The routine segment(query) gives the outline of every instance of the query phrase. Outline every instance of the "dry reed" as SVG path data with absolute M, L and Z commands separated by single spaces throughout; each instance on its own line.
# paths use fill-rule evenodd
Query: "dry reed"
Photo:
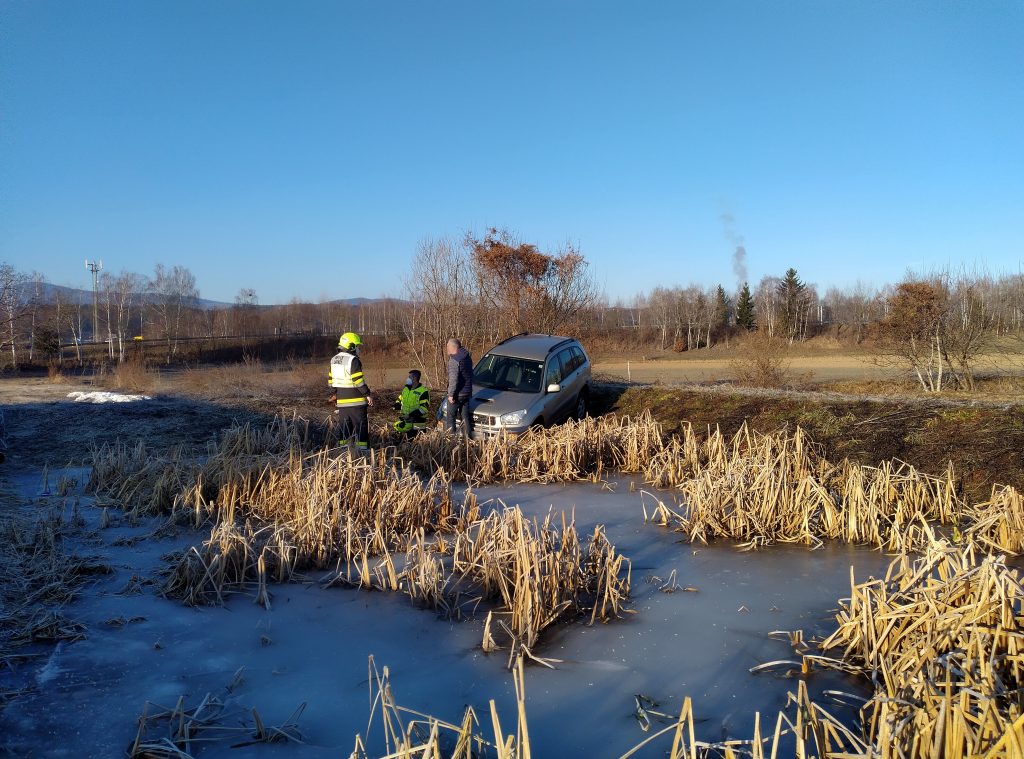
M 859 671 L 874 684 L 875 694 L 861 710 L 864 734 L 878 755 L 926 759 L 957 756 L 1020 756 L 1024 740 L 1024 692 L 1020 686 L 1024 666 L 1024 592 L 1018 572 L 1007 567 L 1002 557 L 980 556 L 974 546 L 956 547 L 944 540 L 933 540 L 920 558 L 897 557 L 884 578 L 856 584 L 851 576 L 851 598 L 842 602 L 836 631 L 820 644 L 823 651 L 840 650 L 841 665 L 825 657 L 807 656 L 811 665 L 838 666 L 847 671 Z
M 541 525 L 527 521 L 515 508 L 482 519 L 471 490 L 456 507 L 449 478 L 442 469 L 426 480 L 390 449 L 359 456 L 347 449 L 304 452 L 314 446 L 307 426 L 297 421 L 279 421 L 265 431 L 246 426 L 231 429 L 206 450 L 206 461 L 185 466 L 179 450 L 163 458 L 149 456 L 144 448 L 110 447 L 98 450 L 91 487 L 109 498 L 125 498 L 137 513 L 168 512 L 196 524 L 214 523 L 209 540 L 183 554 L 171 571 L 164 592 L 189 604 L 223 603 L 230 592 L 251 592 L 268 609 L 273 600 L 267 583 L 286 581 L 303 571 L 333 569 L 325 584 L 407 593 L 413 601 L 455 618 L 484 602 L 490 610 L 484 633 L 484 648 L 510 647 L 513 656 L 521 651 L 531 656 L 542 630 L 562 618 L 588 613 L 592 621 L 612 619 L 621 613 L 629 591 L 629 567 L 598 527 L 584 547 L 572 523 L 554 529 L 551 516 Z
M 500 759 L 527 759 L 533 755 L 544 756 L 544 747 L 532 746 L 528 726 L 523 657 L 518 657 L 512 670 L 516 700 L 515 731 L 505 732 L 495 701 L 489 701 L 489 730 L 483 731 L 476 710 L 468 705 L 459 723 L 447 722 L 429 714 L 401 706 L 396 701 L 388 667 L 380 671 L 371 656 L 369 665 L 370 713 L 366 736 L 357 735 L 349 759 L 391 759 L 421 757 L 435 759 L 467 759 L 490 756 Z M 669 723 L 620 755 L 618 759 L 627 759 L 661 744 L 661 754 L 672 759 L 693 759 L 709 757 L 775 759 L 789 749 L 795 759 L 817 757 L 839 759 L 872 758 L 868 744 L 855 732 L 810 698 L 805 683 L 799 682 L 796 694 L 791 693 L 786 709 L 778 713 L 773 721 L 762 722 L 759 714 L 754 714 L 754 732 L 750 739 L 702 740 L 697 738 L 697 720 L 690 697 L 686 697 L 678 717 L 672 717 L 653 711 L 653 703 L 637 699 L 637 719 L 644 720 L 648 714 L 666 717 Z M 383 752 L 370 753 L 366 747 L 376 735 L 378 721 L 382 735 L 376 743 L 383 743 Z
M 76 597 L 78 590 L 88 577 L 111 572 L 110 568 L 94 559 L 73 555 L 65 544 L 65 537 L 75 525 L 73 510 L 61 503 L 32 518 L 16 513 L 4 515 L 0 521 L 0 541 L 5 547 L 0 565 L 0 662 L 17 657 L 14 651 L 17 647 L 36 641 L 78 640 L 85 636 L 85 627 L 64 615 L 62 608 Z
M 128 759 L 190 759 L 201 749 L 209 750 L 210 745 L 221 744 L 221 748 L 239 748 L 263 743 L 302 742 L 297 723 L 307 705 L 302 703 L 281 726 L 266 725 L 256 709 L 246 710 L 230 708 L 224 700 L 208 693 L 195 707 L 186 707 L 184 696 L 180 697 L 172 709 L 147 702 L 138 721 L 138 729 L 134 740 L 127 750 Z M 226 687 L 228 695 L 233 691 L 234 683 Z M 240 676 L 240 670 L 236 675 L 236 681 Z

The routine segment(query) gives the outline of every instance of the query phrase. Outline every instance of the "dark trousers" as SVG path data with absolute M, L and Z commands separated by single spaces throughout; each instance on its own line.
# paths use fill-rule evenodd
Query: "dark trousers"
M 463 423 L 464 434 L 468 438 L 472 439 L 473 433 L 473 423 L 472 414 L 470 410 L 470 396 L 455 397 L 455 403 L 448 403 L 446 417 L 446 429 L 453 434 L 456 430 L 456 419 L 461 418 Z
M 336 410 L 340 427 L 339 442 L 342 445 L 348 444 L 354 438 L 358 449 L 368 449 L 368 418 L 366 404 L 358 406 L 338 406 Z

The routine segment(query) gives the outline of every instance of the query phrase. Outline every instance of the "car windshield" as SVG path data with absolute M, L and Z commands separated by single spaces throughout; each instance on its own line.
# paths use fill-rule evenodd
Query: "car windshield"
M 485 388 L 526 393 L 538 393 L 540 389 L 543 372 L 543 361 L 512 357 L 495 354 L 486 354 L 474 368 L 474 384 Z

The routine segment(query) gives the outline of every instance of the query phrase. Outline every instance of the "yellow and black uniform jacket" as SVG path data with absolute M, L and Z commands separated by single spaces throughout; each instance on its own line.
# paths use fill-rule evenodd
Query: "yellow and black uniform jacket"
M 329 384 L 336 392 L 336 406 L 341 407 L 355 407 L 367 405 L 367 397 L 370 391 L 364 380 L 362 367 L 359 357 L 350 351 L 342 350 L 333 357 L 330 364 Z
M 421 414 L 423 420 L 428 419 L 429 405 L 429 391 L 425 385 L 419 384 L 414 387 L 404 386 L 393 408 L 400 411 L 403 417 L 413 417 Z

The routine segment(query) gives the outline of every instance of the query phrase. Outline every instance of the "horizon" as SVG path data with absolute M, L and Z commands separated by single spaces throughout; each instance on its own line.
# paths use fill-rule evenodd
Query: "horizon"
M 609 303 L 677 284 L 736 289 L 741 263 L 752 286 L 791 267 L 820 290 L 894 284 L 909 270 L 980 268 L 997 275 L 1021 272 L 1024 207 L 1024 54 L 1024 3 L 914 5 L 731 2 L 705 6 L 661 3 L 629 8 L 607 3 L 423 6 L 395 3 L 360 6 L 313 2 L 296 11 L 274 3 L 131 3 L 119 0 L 101 5 L 42 2 L 4 5 L 0 194 L 0 257 L 23 271 L 41 270 L 53 284 L 90 289 L 84 259 L 103 259 L 108 271 L 150 273 L 157 262 L 191 269 L 204 299 L 230 303 L 240 288 L 253 288 L 262 304 L 402 296 L 419 241 L 499 226 L 550 253 L 569 240 L 579 246 Z

